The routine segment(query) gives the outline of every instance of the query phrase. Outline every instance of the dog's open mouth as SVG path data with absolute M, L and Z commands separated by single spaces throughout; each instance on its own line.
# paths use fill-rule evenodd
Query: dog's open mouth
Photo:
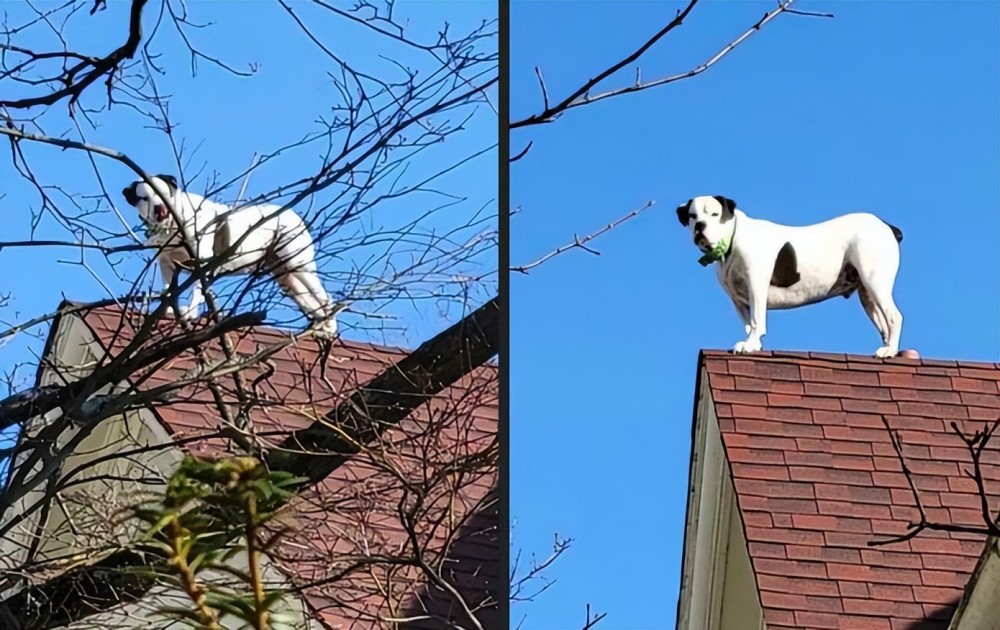
M 694 237 L 694 242 L 699 249 L 705 252 L 711 251 L 713 248 L 713 246 L 705 236 L 704 234 L 699 234 Z
M 169 213 L 168 208 L 164 205 L 156 205 L 154 208 L 154 215 L 157 222 L 162 222 L 169 218 Z

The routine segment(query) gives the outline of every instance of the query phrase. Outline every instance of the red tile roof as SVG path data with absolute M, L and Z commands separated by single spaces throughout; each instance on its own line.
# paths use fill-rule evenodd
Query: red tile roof
M 496 366 L 486 365 L 450 387 L 384 434 L 380 444 L 351 458 L 320 483 L 289 503 L 293 527 L 270 554 L 300 588 L 331 577 L 350 565 L 345 557 L 406 556 L 407 537 L 398 510 L 403 493 L 402 475 L 418 486 L 425 472 L 442 474 L 449 482 L 435 485 L 416 514 L 418 535 L 430 564 L 441 563 L 443 576 L 457 585 L 473 611 L 486 602 L 494 608 L 504 575 L 499 564 L 496 467 L 467 468 L 466 475 L 444 474 L 457 461 L 495 448 L 498 424 Z M 310 340 L 290 345 L 267 360 L 275 368 L 269 377 L 262 365 L 246 370 L 246 382 L 263 377 L 255 386 L 265 404 L 251 413 L 254 429 L 267 443 L 278 444 L 290 431 L 305 427 L 340 403 L 356 388 L 407 355 L 405 350 L 339 340 L 333 345 L 324 379 L 320 375 L 318 344 Z M 465 621 L 442 591 L 432 586 L 412 567 L 374 562 L 330 583 L 305 589 L 306 598 L 328 628 L 372 628 L 380 616 L 417 617 L 426 612 Z M 156 414 L 175 440 L 190 439 L 188 450 L 216 453 L 226 448 L 226 441 L 217 435 L 221 418 L 205 385 L 185 388 L 178 400 L 155 408 Z M 89 311 L 83 319 L 99 342 L 113 353 L 131 340 L 144 317 L 139 312 L 105 308 Z M 230 337 L 241 355 L 290 338 L 286 332 L 258 327 Z M 195 365 L 193 354 L 185 354 L 168 364 L 152 369 L 142 387 L 152 387 L 176 380 Z M 158 322 L 154 338 L 172 334 L 174 323 Z M 413 621 L 407 628 L 440 628 L 440 621 Z M 231 379 L 219 379 L 230 402 L 234 402 Z M 203 348 L 221 358 L 221 348 L 216 342 Z M 490 611 L 479 611 L 480 619 L 489 626 Z
M 764 353 L 748 356 L 704 351 L 699 363 L 706 371 L 731 471 L 768 630 L 812 628 L 863 630 L 944 630 L 984 547 L 983 535 L 924 531 L 911 540 L 872 548 L 868 542 L 905 533 L 909 522 L 917 517 L 916 505 L 881 416 L 902 439 L 903 451 L 929 521 L 983 525 L 976 485 L 964 472 L 972 461 L 963 441 L 949 428 L 952 421 L 969 434 L 1000 415 L 1000 364 L 898 359 L 887 361 L 858 356 L 809 353 Z M 1000 441 L 989 445 L 982 459 L 993 507 L 1000 492 Z

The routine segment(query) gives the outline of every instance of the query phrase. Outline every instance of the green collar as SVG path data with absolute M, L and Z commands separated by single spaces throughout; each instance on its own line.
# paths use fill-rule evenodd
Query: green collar
M 707 266 L 718 261 L 724 262 L 731 250 L 732 243 L 731 241 L 721 240 L 714 248 L 699 259 L 698 262 L 703 266 Z
M 729 255 L 731 251 L 735 233 L 735 216 L 733 219 L 733 228 L 729 239 L 721 239 L 713 249 L 701 257 L 698 261 L 702 266 L 707 266 L 715 262 L 724 262 Z

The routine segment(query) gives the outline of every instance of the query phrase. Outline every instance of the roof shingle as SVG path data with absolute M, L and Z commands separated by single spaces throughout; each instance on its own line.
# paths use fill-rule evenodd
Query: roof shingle
M 369 445 L 320 482 L 288 503 L 294 526 L 269 553 L 283 571 L 300 587 L 321 621 L 330 629 L 382 627 L 378 620 L 387 616 L 412 616 L 408 628 L 438 627 L 441 617 L 461 617 L 455 604 L 414 567 L 376 558 L 407 558 L 408 537 L 401 505 L 413 505 L 416 535 L 428 564 L 440 564 L 440 576 L 454 584 L 485 623 L 494 613 L 502 572 L 499 564 L 496 466 L 470 464 L 459 473 L 447 472 L 465 458 L 472 463 L 486 456 L 497 440 L 498 416 L 497 367 L 486 364 L 417 408 L 409 417 L 384 433 L 379 444 Z M 272 371 L 262 365 L 246 368 L 246 382 L 253 381 L 260 403 L 251 412 L 253 430 L 265 443 L 278 444 L 292 431 L 306 427 L 345 400 L 357 388 L 407 355 L 401 349 L 337 340 L 332 347 L 324 376 L 318 368 L 321 358 L 318 345 L 311 340 L 291 345 L 268 358 Z M 227 449 L 227 441 L 219 436 L 220 415 L 205 385 L 185 387 L 178 399 L 154 408 L 159 419 L 175 440 L 188 439 L 186 449 L 211 455 Z M 130 342 L 146 316 L 136 311 L 104 308 L 90 311 L 82 318 L 100 344 L 112 354 Z M 247 355 L 290 337 L 287 332 L 257 327 L 230 337 L 239 354 Z M 186 353 L 165 366 L 155 366 L 145 377 L 144 388 L 176 381 L 196 365 L 193 353 Z M 165 321 L 157 323 L 153 338 L 169 336 L 176 324 Z M 228 403 L 236 404 L 232 382 L 218 379 Z M 426 488 L 420 482 L 438 473 L 444 481 Z M 406 492 L 411 485 L 428 493 L 418 499 Z M 222 352 L 216 342 L 202 348 L 218 356 Z
M 905 533 L 919 512 L 882 417 L 903 442 L 902 451 L 929 521 L 981 526 L 984 522 L 976 484 L 964 474 L 971 464 L 970 453 L 951 425 L 969 434 L 1000 415 L 1000 364 L 969 362 L 894 359 L 887 361 L 849 355 L 810 353 L 761 353 L 746 357 L 706 350 L 701 358 L 713 397 L 768 629 L 809 628 L 944 630 L 983 549 L 984 535 L 924 530 L 908 541 L 873 547 L 869 543 Z M 1000 496 L 1000 442 L 985 449 L 983 471 L 992 506 Z

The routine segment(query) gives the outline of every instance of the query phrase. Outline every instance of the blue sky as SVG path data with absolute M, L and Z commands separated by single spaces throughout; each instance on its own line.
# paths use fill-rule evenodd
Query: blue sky
M 600 628 L 634 630 L 673 627 L 679 577 L 696 361 L 699 348 L 729 348 L 744 335 L 736 313 L 675 217 L 674 208 L 696 194 L 727 195 L 749 214 L 789 224 L 807 224 L 850 211 L 872 210 L 904 231 L 896 298 L 905 318 L 901 344 L 931 358 L 1000 359 L 1000 250 L 1000 178 L 998 6 L 995 2 L 800 2 L 797 9 L 834 12 L 834 20 L 783 14 L 714 67 L 694 79 L 572 110 L 554 124 L 513 131 L 512 152 L 534 140 L 528 156 L 511 166 L 511 204 L 523 208 L 511 221 L 511 264 L 523 264 L 652 200 L 658 205 L 593 243 L 602 255 L 571 251 L 511 281 L 511 514 L 516 523 L 513 546 L 545 556 L 554 532 L 576 539 L 575 545 L 548 574 L 559 581 L 533 603 L 513 607 L 514 622 L 527 613 L 524 629 L 579 628 L 587 601 L 609 615 Z M 511 117 L 517 119 L 542 110 L 534 68 L 540 66 L 553 101 L 633 50 L 673 16 L 680 2 L 547 2 L 514 0 L 511 12 Z M 704 61 L 774 6 L 774 2 L 705 2 L 694 9 L 684 26 L 654 47 L 641 63 L 646 80 L 686 70 Z M 855 297 L 770 315 L 765 348 L 872 354 L 880 342 Z M 635 77 L 631 68 L 607 87 L 626 85 Z
M 189 178 L 201 172 L 191 186 L 200 193 L 214 171 L 225 181 L 247 169 L 255 152 L 267 153 L 320 130 L 319 118 L 330 119 L 337 94 L 329 75 L 337 66 L 303 35 L 278 3 L 214 1 L 188 4 L 193 22 L 209 25 L 187 33 L 196 47 L 241 71 L 256 68 L 252 78 L 237 77 L 204 60 L 198 61 L 197 76 L 191 77 L 189 53 L 172 26 L 161 24 L 151 47 L 166 72 L 158 77 L 160 93 L 170 95 L 170 113 L 189 160 L 185 170 Z M 433 183 L 439 193 L 419 193 L 382 203 L 364 226 L 371 232 L 395 228 L 446 203 L 450 205 L 423 222 L 425 229 L 442 231 L 466 224 L 480 210 L 487 220 L 461 237 L 470 239 L 474 232 L 496 230 L 497 194 L 496 114 L 481 105 L 462 131 L 410 160 L 400 182 L 412 184 L 479 151 L 483 153 Z M 126 293 L 149 254 L 123 255 L 122 280 L 115 277 L 96 253 L 86 257 L 107 288 L 82 267 L 58 262 L 79 257 L 73 249 L 34 248 L 0 251 L 0 294 L 11 293 L 14 299 L 11 308 L 0 310 L 0 330 L 54 309 L 62 297 L 88 302 Z M 428 54 L 399 44 L 303 3 L 291 3 L 319 37 L 359 70 L 388 78 L 401 76 L 394 62 L 429 74 L 437 64 Z M 376 311 L 397 317 L 386 334 L 373 330 L 386 321 L 348 312 L 341 321 L 345 336 L 413 347 L 461 316 L 461 307 L 430 299 L 414 303 L 403 299 L 388 304 L 358 303 L 360 313 Z M 123 151 L 151 173 L 179 171 L 164 134 L 147 128 L 149 122 L 125 106 L 94 117 L 100 126 L 86 131 L 90 142 Z M 498 16 L 495 2 L 455 2 L 443 0 L 407 2 L 394 11 L 416 40 L 435 42 L 446 21 L 456 36 Z M 23 143 L 28 159 L 44 182 L 77 194 L 95 194 L 101 189 L 84 154 Z M 87 52 L 104 54 L 123 40 L 129 3 L 113 2 L 93 17 L 80 13 L 63 29 L 67 40 Z M 6 220 L 2 240 L 30 239 L 29 208 L 38 206 L 38 195 L 13 170 L 8 156 L 0 160 L 0 208 Z M 326 147 L 315 144 L 291 151 L 255 171 L 247 191 L 247 198 L 314 172 Z M 115 204 L 134 226 L 140 221 L 118 192 L 136 177 L 129 169 L 109 160 L 97 160 L 101 174 Z M 23 334 L 0 348 L 0 370 L 20 362 L 32 362 L 42 341 Z M 47 133 L 78 138 L 62 103 L 42 118 Z M 495 292 L 496 248 L 453 271 L 488 275 Z M 66 239 L 68 234 L 47 217 L 37 228 L 35 239 Z M 29 12 L 25 2 L 3 3 L 9 24 L 19 24 Z M 322 263 L 328 270 L 362 264 L 371 251 Z M 52 45 L 52 38 L 30 33 L 16 43 L 39 50 Z M 157 21 L 160 4 L 151 2 L 143 18 L 148 37 Z M 103 205 L 96 223 L 121 232 L 121 225 Z M 83 101 L 91 106 L 103 105 L 105 97 L 99 84 Z M 472 308 L 489 297 L 489 287 L 471 296 Z M 237 186 L 221 196 L 222 201 L 235 198 Z M 327 290 L 337 295 L 339 287 L 328 281 Z M 159 289 L 158 273 L 152 275 L 154 288 Z M 303 203 L 303 214 L 316 210 Z M 483 45 L 498 46 L 496 37 Z

